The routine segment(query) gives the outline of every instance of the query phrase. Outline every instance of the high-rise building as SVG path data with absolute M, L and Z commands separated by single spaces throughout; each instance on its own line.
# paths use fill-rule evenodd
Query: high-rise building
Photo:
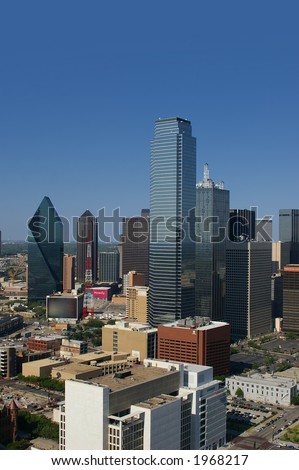
M 279 212 L 279 240 L 282 242 L 291 242 L 290 253 L 290 264 L 299 264 L 299 209 L 280 209 Z
M 124 219 L 123 224 L 123 231 L 120 239 L 121 255 L 121 270 L 122 268 L 121 277 L 131 271 L 136 271 L 144 274 L 146 286 L 148 283 L 149 247 L 149 209 L 143 209 L 140 216 L 133 217 Z
M 291 242 L 283 242 L 279 241 L 277 242 L 273 242 L 272 245 L 272 269 L 273 273 L 279 273 L 284 266 L 288 264 L 290 264 L 291 248 Z
M 42 301 L 46 302 L 46 296 L 62 290 L 63 284 L 63 225 L 49 197 L 44 197 L 34 215 L 30 220 L 28 224 L 29 231 L 28 236 L 28 302 Z
M 255 211 L 246 209 L 230 209 L 229 213 L 228 236 L 229 240 L 233 242 L 240 242 L 254 240 L 256 236 L 256 215 Z
M 84 284 L 85 278 L 86 265 L 87 249 L 89 242 L 91 246 L 91 261 L 92 279 L 94 283 L 97 279 L 98 253 L 98 225 L 96 219 L 90 211 L 86 210 L 81 216 L 78 221 L 77 230 L 77 281 Z
M 225 282 L 225 259 L 226 231 L 229 215 L 229 191 L 224 189 L 224 183 L 216 184 L 209 178 L 208 164 L 204 164 L 204 180 L 196 185 L 196 222 L 195 226 L 196 236 L 199 237 L 196 247 L 196 315 L 209 316 L 213 320 L 224 320 Z
M 0 229 L 0 257 L 2 253 L 2 233 Z
M 149 271 L 149 321 L 154 327 L 162 323 L 174 321 L 195 314 L 195 243 L 191 239 L 194 232 L 194 220 L 196 181 L 196 140 L 192 135 L 191 121 L 175 117 L 176 118 L 160 119 L 155 122 L 155 132 L 151 147 L 150 209 L 150 248 Z
M 272 264 L 272 254 L 271 243 L 267 242 L 241 242 L 239 243 L 229 242 L 226 251 L 226 294 L 225 319 L 231 326 L 231 335 L 234 340 L 253 337 L 260 334 L 269 333 L 272 329 L 271 306 L 271 286 Z
M 14 347 L 1 347 L 0 350 L 0 377 L 4 378 L 8 378 L 15 377 L 17 374 L 17 367 L 16 348 Z
M 99 282 L 119 282 L 119 254 L 118 249 L 114 251 L 100 252 L 99 255 Z
M 299 264 L 289 264 L 284 267 L 282 272 L 283 280 L 283 331 L 290 332 L 299 333 Z
M 75 290 L 75 263 L 76 259 L 75 256 L 68 255 L 64 255 L 63 262 L 63 290 L 69 292 L 71 292 L 74 288 Z
M 135 321 L 144 323 L 148 323 L 148 294 L 149 288 L 145 286 L 133 286 L 127 288 L 126 293 L 126 315 L 130 321 Z
M 256 241 L 265 241 L 272 242 L 273 240 L 273 220 L 271 216 L 264 216 L 266 217 L 256 219 Z

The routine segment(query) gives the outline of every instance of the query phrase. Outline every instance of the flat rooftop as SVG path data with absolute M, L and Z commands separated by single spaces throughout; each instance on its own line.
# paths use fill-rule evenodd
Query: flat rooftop
M 172 396 L 163 394 L 156 397 L 151 398 L 142 402 L 137 403 L 133 406 L 137 406 L 142 408 L 151 409 L 158 408 L 171 402 L 176 401 L 181 399 L 181 397 L 176 396 Z
M 107 375 L 102 377 L 91 379 L 92 383 L 100 385 L 109 387 L 112 392 L 127 388 L 145 382 L 150 381 L 159 377 L 176 374 L 179 372 L 175 371 L 168 371 L 167 369 L 163 369 L 159 367 L 146 367 L 139 365 L 129 369 L 131 371 L 131 375 L 123 378 L 115 378 L 115 374 Z
M 104 328 L 117 329 L 121 330 L 134 331 L 143 332 L 148 333 L 157 331 L 157 328 L 155 328 L 146 323 L 131 322 L 125 321 L 115 321 L 117 322 L 113 325 L 105 325 Z
M 261 385 L 268 385 L 272 386 L 288 388 L 294 384 L 294 380 L 290 378 L 267 375 L 257 374 L 255 374 L 250 377 L 236 376 L 232 376 L 227 379 L 228 380 L 235 379 L 233 380 L 238 380 L 241 382 L 251 383 L 253 384 L 255 383 Z
M 228 323 L 224 322 L 218 322 L 210 320 L 208 317 L 194 317 L 194 322 L 193 324 L 193 319 L 188 318 L 171 323 L 163 324 L 160 326 L 164 327 L 186 329 L 198 330 L 202 331 L 203 330 L 208 330 L 218 328 L 229 325 Z

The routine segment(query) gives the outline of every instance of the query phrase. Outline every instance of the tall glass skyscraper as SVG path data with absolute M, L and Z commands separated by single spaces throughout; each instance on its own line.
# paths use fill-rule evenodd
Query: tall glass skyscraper
M 195 209 L 196 173 L 196 140 L 192 135 L 191 122 L 180 118 L 159 119 L 155 123 L 154 139 L 151 145 L 150 219 L 149 289 L 149 322 L 154 326 L 190 316 L 195 316 L 195 242 L 190 240 L 190 223 L 192 233 L 192 216 L 190 221 L 190 211 Z
M 46 302 L 46 296 L 62 290 L 63 272 L 63 225 L 49 197 L 44 197 L 34 215 L 30 220 L 28 224 L 29 231 L 28 236 L 28 303 L 37 301 Z
M 196 185 L 196 235 L 200 238 L 196 244 L 196 314 L 202 316 L 207 316 L 214 320 L 224 320 L 225 294 L 225 252 L 227 232 L 227 227 L 229 216 L 229 191 L 224 189 L 224 183 L 215 184 L 209 177 L 208 165 L 204 164 L 204 180 Z
M 299 209 L 280 209 L 279 212 L 279 240 L 282 242 L 290 242 L 290 264 L 299 264 Z
M 92 271 L 92 279 L 94 283 L 98 277 L 98 224 L 96 219 L 94 215 L 87 209 L 80 217 L 78 221 L 77 228 L 77 281 L 83 283 L 84 283 L 85 279 L 86 262 L 87 248 L 89 242 L 91 245 Z

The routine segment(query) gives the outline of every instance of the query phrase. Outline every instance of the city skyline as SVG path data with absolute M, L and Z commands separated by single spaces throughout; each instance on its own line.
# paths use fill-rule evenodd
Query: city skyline
M 87 207 L 94 215 L 102 207 L 106 207 L 108 213 L 120 206 L 123 218 L 138 215 L 142 207 L 149 207 L 149 146 L 153 123 L 158 117 L 180 116 L 193 122 L 193 134 L 197 139 L 197 182 L 200 178 L 202 165 L 207 161 L 216 181 L 224 180 L 231 193 L 231 207 L 259 207 L 259 216 L 274 215 L 274 239 L 278 231 L 278 209 L 298 207 L 296 183 L 299 144 L 297 135 L 299 101 L 297 47 L 299 36 L 296 20 L 299 10 L 298 4 L 291 0 L 283 10 L 279 2 L 271 2 L 271 8 L 253 0 L 248 6 L 238 2 L 206 4 L 192 0 L 187 9 L 176 8 L 176 1 L 159 3 L 155 0 L 141 9 L 140 3 L 118 4 L 115 16 L 115 6 L 91 1 L 83 10 L 79 3 L 59 5 L 59 16 L 55 3 L 48 7 L 32 2 L 3 5 L 1 35 L 3 72 L 0 79 L 1 186 L 3 194 L 9 195 L 9 203 L 0 202 L 0 228 L 3 240 L 26 239 L 26 223 L 44 195 L 48 194 L 61 217 L 79 216 Z M 287 191 L 281 191 L 282 186 L 287 185 Z

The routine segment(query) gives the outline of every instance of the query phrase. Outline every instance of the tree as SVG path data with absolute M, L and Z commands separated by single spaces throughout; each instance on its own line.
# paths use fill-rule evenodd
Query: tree
M 297 405 L 298 407 L 299 403 L 299 396 L 297 395 L 292 398 L 292 403 L 293 405 Z
M 235 393 L 235 396 L 239 398 L 244 398 L 244 394 L 243 390 L 239 387 L 238 387 Z

